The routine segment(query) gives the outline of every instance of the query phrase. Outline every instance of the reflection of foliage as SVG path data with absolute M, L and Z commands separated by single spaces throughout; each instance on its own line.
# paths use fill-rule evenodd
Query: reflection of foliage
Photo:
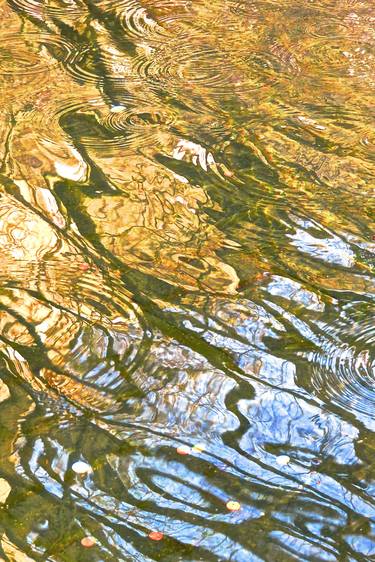
M 87 554 L 87 560 L 156 559 L 278 559 L 297 556 L 361 560 L 359 551 L 346 537 L 368 533 L 370 463 L 357 470 L 357 463 L 371 454 L 370 440 L 354 452 L 353 441 L 369 422 L 373 408 L 368 304 L 373 290 L 369 220 L 374 169 L 370 115 L 374 70 L 371 5 L 366 1 L 279 2 L 183 0 L 59 1 L 0 0 L 2 46 L 0 53 L 0 240 L 2 260 L 0 303 L 0 351 L 9 392 L 1 390 L 4 433 L 1 452 L 9 494 L 3 507 L 1 545 L 9 560 L 31 555 L 37 560 L 86 560 L 78 541 L 84 534 L 94 533 L 101 545 Z M 180 460 L 173 451 L 181 439 L 193 445 L 196 439 L 209 441 L 209 453 Z M 75 481 L 70 465 L 82 455 L 94 468 L 93 481 Z M 247 506 L 233 526 L 222 509 L 229 495 Z M 157 526 L 168 538 L 157 547 L 148 541 L 147 532 Z M 291 464 L 282 474 L 275 460 L 276 455 L 290 455 Z M 331 540 L 316 521 L 319 516 L 329 521 Z M 7 378 L 11 374 L 28 384 L 25 390 Z M 325 463 L 318 478 L 313 469 L 320 460 Z

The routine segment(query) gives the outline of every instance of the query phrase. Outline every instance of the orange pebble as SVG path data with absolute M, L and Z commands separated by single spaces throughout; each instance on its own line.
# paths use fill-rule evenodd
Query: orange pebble
M 90 536 L 87 536 L 81 539 L 81 545 L 87 548 L 93 547 L 96 543 L 96 539 L 94 537 Z
M 79 269 L 83 271 L 87 271 L 89 268 L 90 267 L 89 264 L 85 263 L 81 263 L 79 266 Z
M 190 447 L 189 447 L 185 445 L 178 446 L 176 450 L 178 454 L 182 455 L 186 455 L 190 454 L 191 450 Z
M 239 511 L 241 507 L 240 503 L 239 503 L 235 501 L 228 501 L 226 505 L 227 509 L 230 511 Z
M 154 532 L 150 532 L 148 536 L 150 539 L 155 541 L 159 541 L 163 539 L 164 535 L 162 532 L 152 531 Z

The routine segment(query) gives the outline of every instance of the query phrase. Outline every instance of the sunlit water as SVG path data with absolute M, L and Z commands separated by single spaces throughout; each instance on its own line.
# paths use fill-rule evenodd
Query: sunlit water
M 0 456 L 0 559 L 15 561 L 231 561 L 235 562 L 366 561 L 375 557 L 375 383 L 374 366 L 375 139 L 374 128 L 375 44 L 375 4 L 370 0 L 0 0 L 0 278 Z M 89 465 L 82 475 L 75 470 L 77 460 Z M 80 544 L 89 535 L 95 545 Z

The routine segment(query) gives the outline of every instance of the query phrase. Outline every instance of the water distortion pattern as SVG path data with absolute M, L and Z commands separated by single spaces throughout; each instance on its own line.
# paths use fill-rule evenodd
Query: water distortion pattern
M 370 561 L 375 555 L 374 221 L 375 181 L 374 88 L 375 84 L 375 7 L 370 0 L 0 0 L 0 560 L 18 562 L 189 562 Z

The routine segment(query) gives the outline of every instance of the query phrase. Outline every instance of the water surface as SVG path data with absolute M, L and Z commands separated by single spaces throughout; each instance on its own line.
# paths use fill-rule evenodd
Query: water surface
M 0 543 L 3 560 L 66 562 L 104 561 L 219 562 L 366 561 L 375 557 L 374 220 L 375 153 L 374 149 L 375 11 L 371 0 L 0 0 L 0 280 Z M 75 461 L 86 462 L 92 469 L 81 476 L 73 470 Z M 97 543 L 89 549 L 81 545 L 81 539 L 92 535 Z M 239 502 L 240 510 L 230 511 L 226 502 Z

